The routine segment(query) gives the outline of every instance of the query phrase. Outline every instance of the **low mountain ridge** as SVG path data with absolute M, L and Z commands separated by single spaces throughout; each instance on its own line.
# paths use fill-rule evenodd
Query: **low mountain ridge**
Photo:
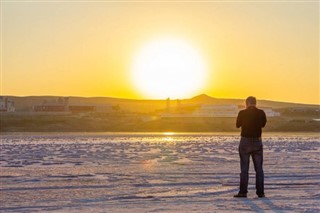
M 69 96 L 69 104 L 75 105 L 79 104 L 106 105 L 120 105 L 121 109 L 143 112 L 150 112 L 166 108 L 167 104 L 167 99 L 162 100 L 142 99 L 132 99 L 109 97 L 87 97 Z M 205 94 L 201 94 L 188 99 L 171 99 L 170 102 L 171 108 L 178 104 L 178 100 L 181 105 L 200 105 L 204 104 L 225 105 L 236 105 L 244 107 L 245 103 L 245 99 L 231 99 L 215 98 Z M 62 96 L 28 96 L 24 97 L 14 96 L 4 96 L 15 102 L 16 111 L 30 111 L 34 105 L 41 105 L 45 101 L 52 102 L 56 100 Z M 316 108 L 320 109 L 320 105 L 282 102 L 266 100 L 258 100 L 258 107 L 283 108 Z

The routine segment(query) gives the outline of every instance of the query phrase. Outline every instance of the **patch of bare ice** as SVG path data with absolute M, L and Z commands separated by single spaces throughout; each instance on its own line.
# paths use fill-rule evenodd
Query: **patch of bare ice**
M 256 198 L 254 186 L 255 178 L 252 163 L 251 167 L 248 199 L 235 199 L 231 196 L 238 191 L 239 177 L 239 157 L 237 152 L 239 135 L 195 134 L 165 135 L 159 134 L 91 134 L 1 135 L 0 178 L 0 212 L 104 212 L 107 208 L 109 212 L 218 212 L 250 211 L 261 212 L 265 211 L 284 212 L 319 212 L 320 200 L 319 188 L 320 184 L 320 140 L 318 136 L 304 134 L 300 135 L 278 134 L 274 135 L 269 134 L 264 137 L 264 151 L 265 187 L 267 198 L 261 199 Z

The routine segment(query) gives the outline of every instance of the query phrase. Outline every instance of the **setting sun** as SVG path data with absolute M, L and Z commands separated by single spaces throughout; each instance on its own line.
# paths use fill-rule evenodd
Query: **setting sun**
M 205 83 L 205 77 L 207 73 L 207 69 L 204 61 L 197 49 L 185 41 L 180 39 L 170 38 L 164 38 L 147 42 L 136 55 L 133 62 L 132 73 L 132 78 L 137 89 L 142 93 L 152 98 L 183 98 L 197 93 L 201 89 L 202 89 Z

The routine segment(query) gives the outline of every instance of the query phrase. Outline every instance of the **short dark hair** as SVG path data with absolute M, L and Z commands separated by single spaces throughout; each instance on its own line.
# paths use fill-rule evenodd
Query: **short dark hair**
M 256 105 L 256 98 L 253 96 L 249 96 L 246 100 L 246 104 L 249 105 Z

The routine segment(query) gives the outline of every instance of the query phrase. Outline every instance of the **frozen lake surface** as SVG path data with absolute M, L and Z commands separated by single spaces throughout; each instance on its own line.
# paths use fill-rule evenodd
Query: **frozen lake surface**
M 266 198 L 257 198 L 254 189 L 255 177 L 252 162 L 250 162 L 249 198 L 233 198 L 234 194 L 238 192 L 239 174 L 239 158 L 237 150 L 240 136 L 233 134 L 119 134 L 29 134 L 14 135 L 6 134 L 1 135 L 0 182 L 0 212 L 166 212 L 221 212 L 248 211 L 271 212 L 320 212 L 320 134 L 264 134 L 263 140 L 264 146 L 264 162 Z

